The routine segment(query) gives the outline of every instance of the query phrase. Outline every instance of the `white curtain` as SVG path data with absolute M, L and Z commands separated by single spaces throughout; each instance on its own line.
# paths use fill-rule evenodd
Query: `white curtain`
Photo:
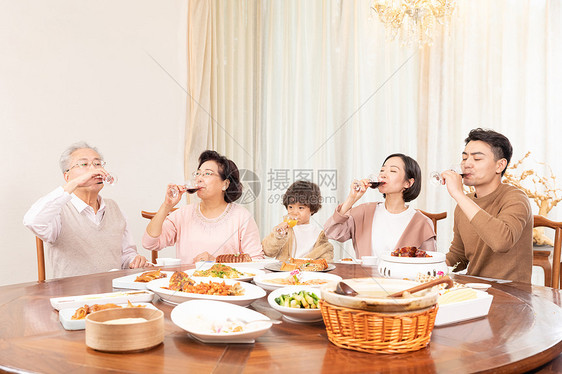
M 322 210 L 313 217 L 313 222 L 322 225 L 346 195 L 351 180 L 377 171 L 386 156 L 395 152 L 405 153 L 419 160 L 425 178 L 431 170 L 439 170 L 459 161 L 464 139 L 471 128 L 482 126 L 504 132 L 513 142 L 516 159 L 531 150 L 535 159 L 549 163 L 562 176 L 562 168 L 555 152 L 560 133 L 561 90 L 561 10 L 559 1 L 519 0 L 488 1 L 482 0 L 459 0 L 449 37 L 437 32 L 434 45 L 423 49 L 401 47 L 399 43 L 388 41 L 383 25 L 370 13 L 370 1 L 287 1 L 283 0 L 225 1 L 190 0 L 189 4 L 188 57 L 188 89 L 189 93 L 186 150 L 186 173 L 194 171 L 196 158 L 203 149 L 212 148 L 234 160 L 240 168 L 254 172 L 261 183 L 258 199 L 245 205 L 255 216 L 263 237 L 279 222 L 284 212 L 280 199 L 288 185 L 297 179 L 310 179 L 320 185 L 325 200 Z M 444 189 L 425 183 L 423 193 L 414 203 L 416 207 L 432 212 L 449 211 L 449 218 L 439 226 L 438 245 L 440 250 L 447 251 L 451 236 L 453 202 Z M 349 256 L 349 248 L 336 243 L 336 258 Z M 245 173 L 247 190 L 256 190 L 255 176 Z M 370 191 L 362 202 L 383 199 L 378 192 Z

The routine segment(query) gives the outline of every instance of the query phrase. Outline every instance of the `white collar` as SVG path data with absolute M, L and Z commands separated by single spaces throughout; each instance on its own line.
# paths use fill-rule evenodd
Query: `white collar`
M 81 199 L 73 193 L 71 195 L 71 202 L 80 214 L 81 213 L 86 209 L 89 208 L 93 210 L 93 208 L 86 203 Z M 103 199 L 99 194 L 98 196 L 98 202 L 100 206 L 98 210 L 98 212 L 103 211 L 105 208 L 105 203 Z

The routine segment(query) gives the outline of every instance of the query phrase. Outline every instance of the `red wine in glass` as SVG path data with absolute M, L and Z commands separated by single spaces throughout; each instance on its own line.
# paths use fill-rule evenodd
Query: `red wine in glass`
M 372 188 L 375 189 L 379 187 L 380 185 L 384 184 L 383 182 L 379 181 L 370 181 L 369 185 L 371 189 Z
M 192 194 L 196 192 L 201 188 L 199 187 L 196 187 L 192 188 L 187 188 L 186 191 L 187 193 Z

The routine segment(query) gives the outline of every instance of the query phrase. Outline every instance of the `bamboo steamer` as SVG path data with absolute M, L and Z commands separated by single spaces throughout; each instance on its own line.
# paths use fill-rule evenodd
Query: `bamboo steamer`
M 159 310 L 143 308 L 120 308 L 99 311 L 86 316 L 85 339 L 86 345 L 91 348 L 99 351 L 110 352 L 131 352 L 147 350 L 162 343 L 164 338 L 164 323 L 163 312 Z M 103 322 L 124 318 L 143 318 L 147 321 L 116 325 Z

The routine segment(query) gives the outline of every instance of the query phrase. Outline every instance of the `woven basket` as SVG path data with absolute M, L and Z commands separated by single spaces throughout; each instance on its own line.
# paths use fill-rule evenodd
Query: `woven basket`
M 430 339 L 438 308 L 437 304 L 425 309 L 403 313 L 377 313 L 337 306 L 320 300 L 320 305 L 329 340 L 337 346 L 352 350 L 371 353 L 401 353 L 420 350 L 428 345 Z

